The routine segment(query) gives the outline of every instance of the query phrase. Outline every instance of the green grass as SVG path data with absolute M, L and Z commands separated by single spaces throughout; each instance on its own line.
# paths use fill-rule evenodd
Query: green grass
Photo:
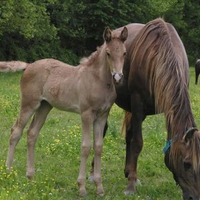
M 26 177 L 26 129 L 16 149 L 15 158 L 12 172 L 8 173 L 5 168 L 5 163 L 9 141 L 10 130 L 18 114 L 20 101 L 20 90 L 19 85 L 21 73 L 0 73 L 0 119 L 1 123 L 0 130 L 0 190 L 0 200 L 35 200 L 39 199 L 46 200 L 79 200 L 78 189 L 76 182 L 78 175 L 80 159 L 81 133 L 80 115 L 60 111 L 53 109 L 49 115 L 47 121 L 42 129 L 36 145 L 35 162 L 36 173 L 33 181 L 29 181 Z M 112 108 L 109 118 L 109 128 L 104 143 L 104 148 L 102 158 L 102 168 L 103 184 L 105 191 L 105 196 L 97 199 L 114 200 L 128 199 L 141 200 L 173 200 L 181 199 L 181 190 L 175 184 L 172 175 L 164 165 L 164 156 L 162 152 L 166 139 L 166 133 L 164 116 L 160 115 L 148 116 L 143 125 L 144 147 L 139 159 L 138 168 L 138 177 L 143 185 L 137 186 L 138 194 L 128 197 L 123 194 L 127 181 L 124 177 L 125 143 L 124 137 L 121 133 L 121 128 L 124 112 L 115 105 Z M 194 68 L 190 68 L 191 76 L 190 91 L 192 107 L 197 124 L 200 124 L 200 85 L 194 85 Z M 96 199 L 96 189 L 94 184 L 87 181 L 87 189 L 88 193 L 87 200 L 91 200 Z M 93 152 L 91 152 L 87 168 L 87 175 L 89 175 L 90 168 Z

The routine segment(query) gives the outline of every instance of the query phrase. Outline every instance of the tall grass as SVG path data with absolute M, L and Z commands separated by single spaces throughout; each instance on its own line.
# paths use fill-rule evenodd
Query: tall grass
M 0 123 L 1 121 L 0 131 L 0 200 L 35 200 L 39 199 L 44 200 L 74 200 L 79 199 L 78 188 L 76 182 L 78 175 L 80 159 L 81 133 L 80 115 L 60 111 L 53 109 L 49 115 L 47 121 L 42 129 L 36 145 L 35 161 L 36 173 L 33 181 L 29 181 L 26 177 L 26 130 L 16 149 L 12 173 L 6 172 L 5 163 L 9 142 L 10 130 L 19 112 L 20 98 L 20 90 L 19 85 L 21 73 L 0 73 Z M 113 200 L 129 199 L 142 200 L 174 200 L 181 199 L 181 190 L 175 184 L 172 175 L 164 165 L 162 149 L 166 141 L 166 132 L 164 119 L 163 115 L 148 116 L 143 124 L 144 148 L 139 158 L 138 167 L 138 177 L 142 184 L 137 186 L 138 194 L 128 197 L 123 194 L 127 181 L 124 177 L 125 143 L 124 137 L 121 133 L 121 127 L 123 119 L 123 111 L 114 104 L 109 117 L 109 128 L 104 143 L 104 148 L 102 158 L 102 169 L 103 183 L 105 191 L 105 196 L 98 199 Z M 190 91 L 192 107 L 197 122 L 200 126 L 200 85 L 194 85 L 194 68 L 190 68 L 191 76 Z M 87 181 L 88 200 L 96 199 L 96 189 L 94 184 Z M 87 174 L 89 175 L 90 168 L 93 152 L 91 151 L 87 168 Z

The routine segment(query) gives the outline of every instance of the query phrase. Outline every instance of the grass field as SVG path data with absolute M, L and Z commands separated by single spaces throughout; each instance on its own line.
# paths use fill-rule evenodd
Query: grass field
M 10 130 L 18 114 L 20 101 L 20 95 L 19 84 L 21 73 L 0 73 L 0 136 L 0 200 L 39 200 L 75 200 L 80 199 L 78 193 L 78 188 L 76 182 L 78 175 L 80 159 L 81 131 L 80 116 L 75 114 L 60 111 L 53 109 L 49 115 L 47 120 L 41 132 L 36 145 L 35 161 L 36 173 L 33 181 L 29 181 L 26 177 L 26 129 L 16 149 L 15 158 L 12 172 L 8 173 L 5 168 L 5 163 L 9 141 Z M 105 196 L 97 199 L 114 200 L 124 200 L 128 199 L 141 200 L 176 200 L 181 199 L 181 189 L 175 185 L 172 175 L 164 165 L 164 156 L 162 152 L 166 139 L 166 131 L 163 115 L 148 116 L 143 124 L 144 146 L 143 150 L 139 158 L 138 171 L 138 177 L 141 181 L 141 185 L 137 186 L 138 194 L 128 197 L 123 194 L 127 181 L 124 177 L 125 143 L 124 137 L 121 133 L 121 127 L 123 119 L 123 111 L 115 105 L 112 108 L 109 118 L 109 128 L 104 143 L 104 148 L 102 158 L 102 168 L 103 184 L 105 191 Z M 200 128 L 200 85 L 194 85 L 194 68 L 190 68 L 191 81 L 190 86 L 190 93 L 193 112 L 197 123 Z M 87 180 L 87 189 L 88 193 L 87 200 L 93 200 L 97 198 L 95 185 Z M 92 151 L 89 160 L 87 170 L 88 176 L 93 153 Z

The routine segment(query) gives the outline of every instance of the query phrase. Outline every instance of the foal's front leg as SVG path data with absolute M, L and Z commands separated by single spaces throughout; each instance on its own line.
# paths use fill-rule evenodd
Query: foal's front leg
M 93 182 L 94 180 L 94 157 L 91 164 L 91 168 L 89 180 Z M 108 122 L 106 122 L 103 133 L 103 139 L 106 135 L 106 134 L 108 127 Z
M 104 134 L 106 122 L 108 114 L 108 113 L 95 120 L 94 125 L 94 145 L 93 145 L 95 157 L 94 155 L 94 181 L 96 185 L 97 189 L 97 195 L 99 196 L 103 196 L 104 194 L 104 190 L 102 184 L 101 167 L 101 156 L 103 148 L 103 135 L 105 136 Z M 106 128 L 107 130 L 107 127 Z
M 85 186 L 86 184 L 86 166 L 88 157 L 90 152 L 91 144 L 90 145 L 91 130 L 94 119 L 93 113 L 89 111 L 85 111 L 85 112 L 81 114 L 82 124 L 82 138 L 81 155 L 81 162 L 80 166 L 79 175 L 77 181 L 79 188 L 79 192 L 80 196 L 86 196 L 87 194 Z

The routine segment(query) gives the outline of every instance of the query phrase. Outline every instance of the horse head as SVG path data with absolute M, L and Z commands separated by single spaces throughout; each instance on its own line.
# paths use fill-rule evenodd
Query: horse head
M 103 36 L 104 40 L 106 43 L 106 48 L 107 60 L 109 64 L 110 70 L 113 77 L 115 83 L 119 83 L 121 80 L 123 76 L 123 69 L 124 61 L 126 53 L 126 49 L 124 43 L 128 36 L 128 30 L 125 26 L 121 32 L 114 33 L 109 29 L 111 28 L 107 27 L 104 32 Z
M 200 132 L 196 130 L 198 129 L 193 128 L 188 131 L 187 131 L 181 139 L 175 139 L 171 141 L 171 147 L 166 151 L 165 158 L 165 163 L 166 165 L 173 174 L 175 180 L 182 190 L 184 200 L 199 200 L 200 198 Z

